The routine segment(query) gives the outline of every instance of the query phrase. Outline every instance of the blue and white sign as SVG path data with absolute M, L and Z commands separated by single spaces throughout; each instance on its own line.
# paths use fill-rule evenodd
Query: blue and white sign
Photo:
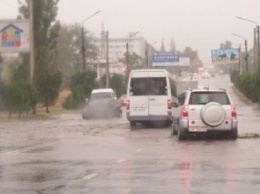
M 153 66 L 175 66 L 177 61 L 178 63 L 179 61 L 179 53 L 167 52 L 156 52 L 158 53 L 153 53 L 153 57 L 152 60 Z
M 224 65 L 235 64 L 239 63 L 240 53 L 239 49 L 235 48 L 230 48 L 232 49 L 220 49 L 212 50 L 211 53 L 212 59 L 212 63 L 215 65 Z

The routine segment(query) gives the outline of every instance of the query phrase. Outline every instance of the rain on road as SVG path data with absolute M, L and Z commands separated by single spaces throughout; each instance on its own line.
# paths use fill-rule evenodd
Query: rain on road
M 19 193 L 24 194 L 31 194 L 102 193 L 120 194 L 171 193 L 189 194 L 194 193 L 212 194 L 227 193 L 259 193 L 260 187 L 260 134 L 258 124 L 260 120 L 260 110 L 258 106 L 244 104 L 233 92 L 228 75 L 218 75 L 214 78 L 200 80 L 201 85 L 226 88 L 237 105 L 239 124 L 239 138 L 235 140 L 211 139 L 190 140 L 182 142 L 178 142 L 176 137 L 170 135 L 170 128 L 145 128 L 141 127 L 131 131 L 128 122 L 125 117 L 108 120 L 82 120 L 81 114 L 63 114 L 50 119 L 46 119 L 30 121 L 5 122 L 0 124 L 0 193 L 9 194 Z

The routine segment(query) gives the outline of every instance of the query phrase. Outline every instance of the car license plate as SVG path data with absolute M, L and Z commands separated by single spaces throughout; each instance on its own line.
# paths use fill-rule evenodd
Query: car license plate
M 189 132 L 207 132 L 207 128 L 205 127 L 190 127 L 189 130 Z
M 145 108 L 143 107 L 137 107 L 133 108 L 133 111 L 136 112 L 144 112 L 145 110 Z

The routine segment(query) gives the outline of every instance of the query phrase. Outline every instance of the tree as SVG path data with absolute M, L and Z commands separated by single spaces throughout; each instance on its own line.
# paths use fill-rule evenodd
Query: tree
M 58 5 L 59 0 L 38 0 L 36 1 L 30 1 L 33 2 L 34 28 L 34 33 L 35 65 L 35 78 L 34 82 L 39 93 L 39 96 L 44 96 L 51 99 L 40 98 L 46 107 L 46 112 L 48 112 L 48 102 L 46 105 L 46 101 L 49 102 L 53 101 L 52 95 L 45 95 L 51 92 L 57 93 L 59 90 L 59 86 L 61 82 L 61 79 L 53 79 L 52 75 L 59 75 L 58 71 L 55 69 L 53 64 L 56 58 L 57 54 L 56 50 L 58 34 L 59 34 L 60 24 L 56 19 L 58 11 Z M 23 3 L 20 2 L 20 6 L 19 11 L 20 13 L 19 18 L 28 18 L 29 14 L 29 1 L 27 0 Z M 46 87 L 45 84 L 50 80 L 60 82 L 60 83 L 55 83 L 51 82 L 58 87 L 55 87 L 58 91 L 55 92 L 54 92 L 52 87 Z
M 113 73 L 111 77 L 110 75 L 110 81 L 109 79 L 110 86 L 113 90 L 114 89 L 117 95 L 117 97 L 119 97 L 124 94 L 126 93 L 126 82 L 125 78 L 122 74 L 114 73 Z M 103 77 L 102 75 L 100 82 L 101 82 L 100 86 L 103 87 L 107 86 L 106 85 L 106 75 L 104 75 Z
M 59 36 L 57 40 L 57 48 L 58 54 L 57 59 L 54 64 L 62 73 L 63 74 L 63 78 L 65 81 L 65 87 L 68 87 L 69 81 L 71 76 L 77 72 L 82 70 L 83 66 L 82 59 L 82 45 L 81 28 L 80 24 L 74 23 L 76 24 L 68 25 L 61 25 Z M 98 53 L 98 49 L 93 43 L 95 37 L 85 30 L 85 38 L 86 56 L 89 62 L 90 61 L 95 61 L 97 57 Z
M 4 99 L 4 103 L 6 107 L 9 111 L 9 117 L 11 117 L 12 112 L 18 112 L 19 116 L 20 117 L 23 112 L 27 112 L 32 109 L 36 105 L 38 97 L 37 92 L 35 88 L 30 82 L 28 78 L 29 76 L 29 65 L 24 63 L 22 64 L 14 64 L 14 66 L 10 71 L 10 79 L 5 86 Z
M 161 49 L 160 47 L 160 52 L 165 52 L 166 51 L 165 48 L 164 43 L 164 39 L 162 37 Z
M 231 41 L 227 41 L 226 39 L 225 43 L 221 43 L 220 45 L 220 49 L 228 49 L 232 48 L 232 44 Z
M 90 95 L 92 90 L 98 86 L 98 84 L 96 81 L 97 73 L 94 71 L 85 71 L 83 72 L 78 72 L 72 76 L 71 81 L 70 89 L 72 92 L 72 94 L 67 98 L 63 104 L 63 107 L 67 109 L 72 109 L 79 108 L 83 106 L 86 98 L 88 98 Z
M 186 48 L 182 51 L 184 52 L 180 52 L 180 56 L 183 57 L 189 57 L 191 61 L 195 59 L 198 59 L 198 51 L 194 50 L 190 47 L 184 47 Z
M 46 68 L 45 72 L 40 72 L 42 73 L 37 76 L 40 76 L 36 79 L 37 81 L 36 83 L 38 87 L 38 91 L 40 95 L 40 100 L 45 103 L 44 104 L 46 108 L 46 112 L 49 113 L 49 107 L 51 103 L 52 105 L 59 95 L 59 93 L 61 85 L 62 77 L 60 72 L 58 71 L 48 71 Z M 43 81 L 44 79 L 44 83 Z
M 135 53 L 136 52 L 130 53 L 129 51 L 129 63 L 130 69 L 139 69 L 144 67 L 145 66 L 144 63 L 144 59 L 140 56 Z M 119 59 L 118 61 L 122 63 L 126 63 L 126 53 L 124 53 L 124 57 Z
M 126 88 L 125 77 L 123 75 L 114 73 L 111 78 L 110 84 L 112 89 L 113 88 L 116 92 L 118 98 L 119 97 L 124 94 L 126 93 Z
M 170 52 L 176 52 L 176 46 L 175 42 L 173 38 L 171 38 L 170 47 Z

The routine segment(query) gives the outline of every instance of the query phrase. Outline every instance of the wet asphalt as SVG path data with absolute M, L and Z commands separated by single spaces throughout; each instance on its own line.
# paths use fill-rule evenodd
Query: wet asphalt
M 0 122 L 0 193 L 7 194 L 82 194 L 88 193 L 93 194 L 140 194 L 161 193 L 170 194 L 174 193 L 181 194 L 214 194 L 225 193 L 229 194 L 260 193 L 260 109 L 256 104 L 248 105 L 243 102 L 234 94 L 228 75 L 218 75 L 214 78 L 200 80 L 200 85 L 227 89 L 237 106 L 239 122 L 239 138 L 235 140 L 224 139 L 220 137 L 210 138 L 192 138 L 186 141 L 178 142 L 176 137 L 170 135 L 170 128 L 147 128 L 139 126 L 134 130 L 130 130 L 128 121 L 123 113 L 123 117 L 103 120 L 82 120 L 81 114 L 64 114 L 48 119 L 41 119 L 30 121 Z

